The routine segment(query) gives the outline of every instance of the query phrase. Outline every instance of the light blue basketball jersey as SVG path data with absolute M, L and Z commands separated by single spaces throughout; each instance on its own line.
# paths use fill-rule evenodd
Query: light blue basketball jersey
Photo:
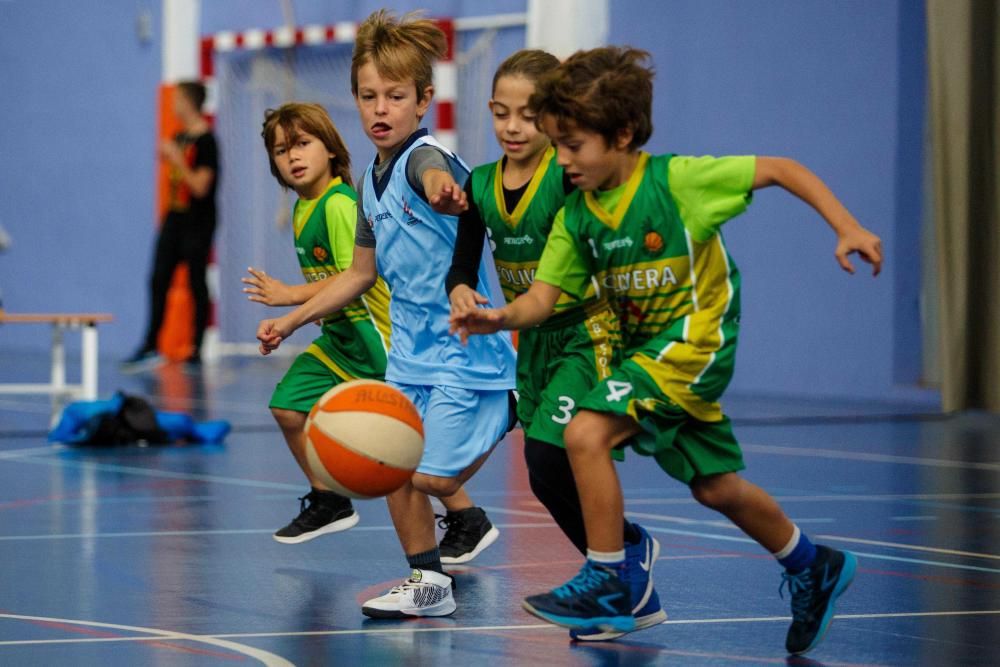
M 414 134 L 395 157 L 382 189 L 376 186 L 372 162 L 365 173 L 362 192 L 364 213 L 376 239 L 375 250 L 378 271 L 391 289 L 390 316 L 392 331 L 386 378 L 390 382 L 418 385 L 443 385 L 478 390 L 514 389 L 515 383 L 515 352 L 508 332 L 471 337 L 467 346 L 463 346 L 457 336 L 449 334 L 450 305 L 444 287 L 455 243 L 458 218 L 437 213 L 410 185 L 406 176 L 407 159 L 416 147 L 427 145 L 440 149 L 451 161 L 454 173 L 467 175 L 469 170 L 457 156 L 422 130 Z M 485 251 L 479 267 L 479 291 L 490 299 L 490 307 L 498 308 L 504 305 L 491 253 Z

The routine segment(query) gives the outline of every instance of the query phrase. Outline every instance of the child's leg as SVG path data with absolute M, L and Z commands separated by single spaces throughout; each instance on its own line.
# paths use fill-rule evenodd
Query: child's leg
M 440 497 L 440 501 L 448 512 L 455 513 L 475 507 L 471 498 L 462 486 L 454 495 Z
M 793 654 L 802 654 L 814 648 L 823 638 L 833 617 L 835 601 L 852 582 L 856 568 L 856 558 L 853 554 L 815 545 L 788 518 L 775 500 L 764 490 L 733 473 L 694 478 L 691 484 L 692 495 L 702 504 L 720 512 L 770 552 L 787 569 L 783 579 L 789 587 L 793 620 L 786 638 L 786 649 Z
M 606 554 L 623 552 L 624 547 L 622 528 L 624 517 L 623 495 L 611 453 L 611 449 L 641 431 L 638 424 L 630 417 L 586 410 L 581 410 L 572 420 L 565 433 L 567 451 L 578 491 L 586 530 L 588 551 Z
M 311 487 L 315 489 L 328 490 L 311 471 L 306 456 L 306 436 L 304 430 L 307 414 L 296 411 L 272 407 L 271 412 L 281 431 L 288 447 L 298 465 L 308 480 Z
M 779 553 L 788 543 L 792 536 L 795 528 L 776 501 L 764 490 L 734 472 L 694 478 L 690 486 L 693 497 L 700 503 L 723 514 L 748 535 L 773 554 Z
M 425 554 L 438 551 L 434 531 L 434 514 L 428 495 L 418 490 L 408 481 L 404 486 L 387 496 L 387 503 L 399 541 L 411 567 L 443 572 L 439 556 Z M 413 562 L 414 557 L 420 562 Z

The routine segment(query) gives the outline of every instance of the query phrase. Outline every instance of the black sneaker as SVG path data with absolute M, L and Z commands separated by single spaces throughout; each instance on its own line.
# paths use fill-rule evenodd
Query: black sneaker
M 850 585 L 856 572 L 857 558 L 851 553 L 817 545 L 817 557 L 811 566 L 796 574 L 786 572 L 782 574 L 782 582 L 779 593 L 787 582 L 791 596 L 792 622 L 786 638 L 786 649 L 790 654 L 799 655 L 806 653 L 820 643 L 827 631 L 834 614 L 834 605 L 837 599 Z
M 120 371 L 127 373 L 136 373 L 152 369 L 163 363 L 163 359 L 156 349 L 141 348 L 120 363 Z
M 360 517 L 354 510 L 349 500 L 332 492 L 312 490 L 307 495 L 300 498 L 300 514 L 290 523 L 272 535 L 276 541 L 286 544 L 299 544 L 323 535 L 347 530 L 358 523 Z
M 438 525 L 446 531 L 439 544 L 442 564 L 461 564 L 471 561 L 498 538 L 499 532 L 492 524 L 486 515 L 484 510 L 478 507 L 473 507 L 456 512 L 447 512 L 446 516 L 436 515 L 439 520 Z

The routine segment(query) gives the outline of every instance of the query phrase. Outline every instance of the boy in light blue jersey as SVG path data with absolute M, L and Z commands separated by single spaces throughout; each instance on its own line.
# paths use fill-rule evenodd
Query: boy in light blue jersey
M 449 615 L 456 609 L 450 577 L 444 573 L 434 534 L 434 517 L 428 495 L 443 497 L 454 495 L 485 460 L 494 446 L 512 426 L 511 391 L 515 385 L 515 352 L 508 333 L 480 337 L 466 348 L 449 333 L 450 305 L 443 290 L 457 231 L 457 217 L 467 206 L 462 186 L 469 172 L 460 159 L 418 127 L 433 97 L 432 61 L 445 55 L 445 36 L 432 21 L 408 16 L 399 20 L 383 10 L 372 15 L 359 28 L 352 64 L 352 89 L 366 133 L 378 152 L 362 179 L 353 264 L 302 306 L 280 318 L 261 322 L 258 332 L 262 353 L 268 354 L 300 326 L 339 309 L 371 287 L 380 273 L 391 288 L 390 314 L 392 337 L 385 379 L 405 393 L 422 413 L 426 443 L 423 457 L 411 481 L 388 497 L 390 512 L 412 573 L 408 580 L 364 604 L 361 611 L 374 619 Z M 504 304 L 489 252 L 479 266 L 477 290 L 489 296 L 493 308 Z

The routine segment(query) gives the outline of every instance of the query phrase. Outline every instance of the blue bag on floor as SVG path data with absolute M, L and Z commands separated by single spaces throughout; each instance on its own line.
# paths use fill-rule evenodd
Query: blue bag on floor
M 195 443 L 221 443 L 231 428 L 228 421 L 197 422 L 187 414 L 155 411 L 144 398 L 117 392 L 110 400 L 72 402 L 65 407 L 56 426 L 48 434 L 48 441 L 70 444 L 106 446 L 138 443 L 157 444 L 167 444 L 179 441 Z

